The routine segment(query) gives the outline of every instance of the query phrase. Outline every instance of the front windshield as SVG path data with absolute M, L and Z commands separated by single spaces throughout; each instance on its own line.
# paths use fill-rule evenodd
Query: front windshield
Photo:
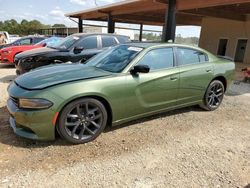
M 112 47 L 95 56 L 85 63 L 89 66 L 93 66 L 100 69 L 111 72 L 118 73 L 122 71 L 136 56 L 138 54 L 144 49 L 140 47 L 138 47 L 127 45 L 117 45 L 119 46 Z
M 53 45 L 53 48 L 59 49 L 66 50 L 71 47 L 74 43 L 78 41 L 80 38 L 76 36 L 69 36 L 65 38 L 55 45 Z

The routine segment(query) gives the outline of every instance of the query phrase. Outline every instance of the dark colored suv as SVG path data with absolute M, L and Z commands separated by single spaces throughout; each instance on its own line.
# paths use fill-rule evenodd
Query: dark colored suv
M 122 43 L 125 43 L 130 41 L 129 37 L 125 36 L 108 34 L 84 34 L 74 34 L 64 39 L 59 43 L 57 45 L 31 50 L 18 54 L 15 58 L 14 62 L 16 66 L 16 72 L 18 75 L 29 71 L 32 69 L 43 66 L 55 63 L 64 63 L 69 61 L 73 63 L 80 62 L 84 62 L 88 59 L 99 53 L 104 49 L 111 46 Z
M 8 44 L 0 45 L 0 49 L 12 46 L 28 45 L 33 45 L 45 39 L 45 37 L 35 36 L 30 36 L 26 37 L 23 37 L 13 42 Z

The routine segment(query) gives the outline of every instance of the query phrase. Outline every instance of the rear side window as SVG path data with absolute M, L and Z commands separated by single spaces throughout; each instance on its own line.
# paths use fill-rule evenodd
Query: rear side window
M 177 52 L 178 62 L 179 65 L 183 65 L 196 64 L 208 61 L 208 59 L 207 55 L 202 52 L 196 50 L 185 48 L 177 48 Z
M 150 71 L 163 69 L 170 68 L 174 66 L 174 62 L 173 49 L 171 48 L 158 48 L 160 49 L 155 49 L 150 51 L 139 61 L 138 65 L 148 65 L 150 69 Z
M 129 38 L 130 37 L 124 36 L 116 36 L 116 37 L 120 44 L 121 43 L 125 43 L 130 41 Z
M 31 38 L 25 38 L 27 39 L 23 39 L 19 41 L 19 45 L 30 45 L 31 43 Z
M 38 43 L 43 40 L 45 39 L 43 38 L 33 38 L 32 44 L 33 43 L 34 44 Z
M 85 49 L 93 49 L 97 48 L 97 37 L 95 36 L 91 36 L 89 37 L 83 38 L 78 44 L 77 46 L 82 47 Z
M 114 37 L 106 36 L 102 36 L 102 46 L 103 48 L 112 46 L 116 44 L 117 44 L 117 43 Z

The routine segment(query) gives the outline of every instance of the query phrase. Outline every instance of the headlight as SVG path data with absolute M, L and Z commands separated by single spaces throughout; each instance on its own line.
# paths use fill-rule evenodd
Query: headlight
M 5 55 L 9 53 L 11 53 L 11 51 L 3 51 L 3 55 L 4 53 Z
M 19 108 L 30 109 L 45 109 L 50 107 L 54 104 L 53 103 L 45 99 L 19 99 Z

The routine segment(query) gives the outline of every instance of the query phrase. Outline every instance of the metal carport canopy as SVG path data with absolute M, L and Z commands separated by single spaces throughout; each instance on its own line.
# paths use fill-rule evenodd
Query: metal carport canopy
M 175 36 L 175 29 L 176 25 L 195 25 L 200 26 L 202 22 L 202 17 L 216 17 L 241 21 L 245 21 L 248 14 L 250 14 L 250 0 L 128 0 L 100 7 L 77 12 L 66 14 L 67 17 L 78 18 L 79 20 L 79 32 L 82 32 L 82 20 L 108 21 L 108 32 L 113 34 L 115 26 L 114 22 L 139 24 L 152 25 L 157 25 L 159 26 L 164 25 L 162 39 L 163 41 L 174 40 Z
M 154 25 L 163 25 L 165 22 L 165 13 L 167 9 L 168 5 L 168 0 L 127 0 L 124 1 L 95 8 L 66 14 L 67 17 L 78 18 L 85 20 L 107 21 L 109 13 L 111 14 L 114 22 L 129 23 L 141 24 Z M 199 12 L 195 12 L 196 9 L 200 9 L 216 7 L 221 6 L 242 4 L 250 2 L 250 0 L 176 0 L 176 23 L 179 25 L 201 25 L 202 17 L 207 16 L 213 16 L 224 17 L 228 19 L 240 18 L 240 16 L 236 17 L 238 15 L 237 11 L 235 16 L 235 12 L 231 12 L 231 16 L 229 12 L 225 12 L 229 14 L 218 13 L 217 11 L 216 15 L 213 11 Z M 192 12 L 188 11 L 192 9 Z

